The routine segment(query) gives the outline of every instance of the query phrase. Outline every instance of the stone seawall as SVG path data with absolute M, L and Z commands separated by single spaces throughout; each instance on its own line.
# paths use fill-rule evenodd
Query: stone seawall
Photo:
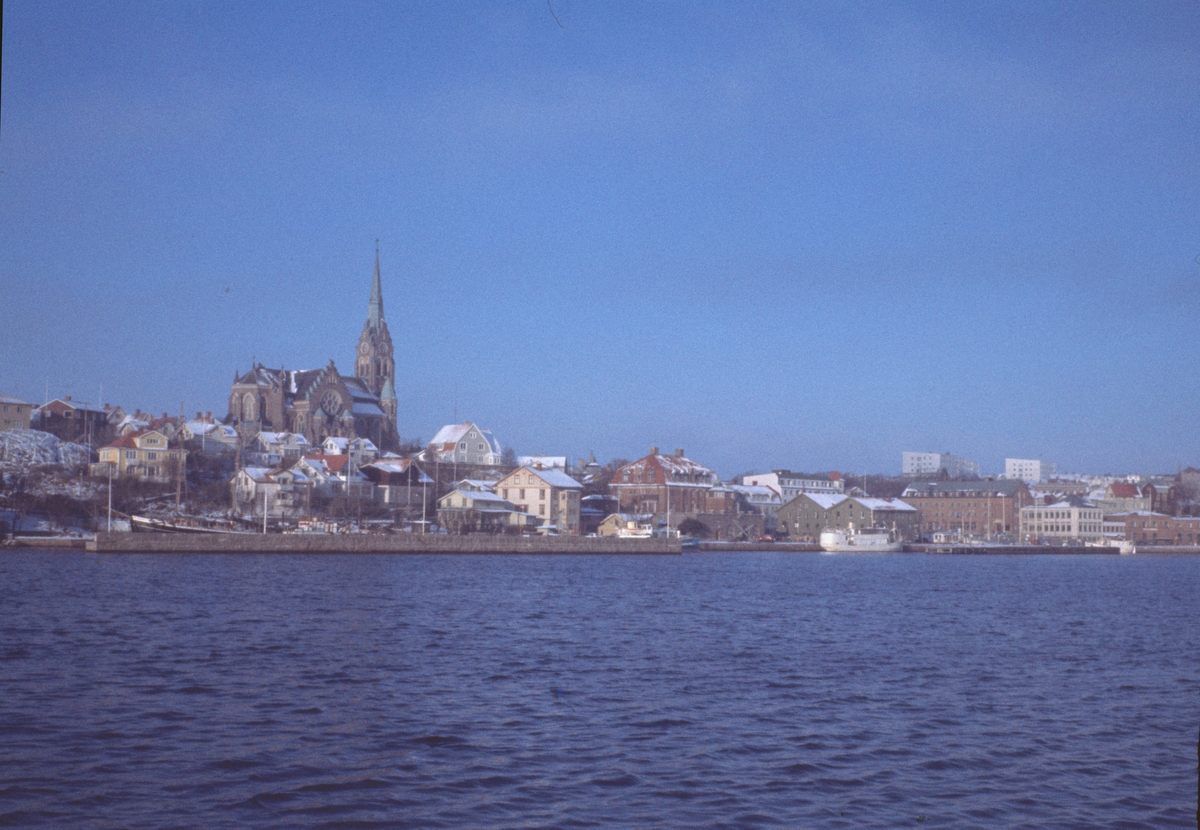
M 175 553 L 324 553 L 491 554 L 602 554 L 677 555 L 682 552 L 678 539 L 619 539 L 611 537 L 473 536 L 402 534 L 219 534 L 99 532 L 86 548 L 92 552 Z

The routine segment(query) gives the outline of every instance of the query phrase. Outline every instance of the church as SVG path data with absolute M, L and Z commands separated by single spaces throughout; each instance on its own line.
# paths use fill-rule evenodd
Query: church
M 331 436 L 349 438 L 368 438 L 382 450 L 395 450 L 399 443 L 396 422 L 395 366 L 393 345 L 384 316 L 378 249 L 377 249 L 367 317 L 357 345 L 353 377 L 340 374 L 332 359 L 324 368 L 301 370 L 273 369 L 256 363 L 246 374 L 235 373 L 229 400 L 229 413 L 225 422 L 235 426 L 248 439 L 260 431 L 300 433 L 315 447 Z

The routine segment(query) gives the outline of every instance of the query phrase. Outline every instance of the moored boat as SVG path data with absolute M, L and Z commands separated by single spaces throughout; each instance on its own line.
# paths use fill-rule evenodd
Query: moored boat
M 826 552 L 894 552 L 902 550 L 902 542 L 886 527 L 855 528 L 852 523 L 847 529 L 831 529 L 823 531 L 819 538 L 820 547 Z

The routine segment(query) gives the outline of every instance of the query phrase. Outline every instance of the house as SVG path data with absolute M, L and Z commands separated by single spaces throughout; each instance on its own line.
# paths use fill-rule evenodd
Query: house
M 458 534 L 479 533 L 517 533 L 537 527 L 540 522 L 537 517 L 520 510 L 513 504 L 494 493 L 483 491 L 466 491 L 455 489 L 438 500 L 438 524 L 452 533 Z
M 184 441 L 193 441 L 199 444 L 201 453 L 231 453 L 237 451 L 239 440 L 238 432 L 233 427 L 214 421 L 210 412 L 203 415 L 198 412 L 195 419 L 184 423 L 179 429 L 179 438 Z
M 298 465 L 288 468 L 245 467 L 237 471 L 231 482 L 233 510 L 240 515 L 274 518 L 298 517 L 310 512 L 313 483 Z
M 1020 508 L 1033 504 L 1033 496 L 1023 480 L 980 480 L 956 481 L 916 481 L 909 484 L 901 495 L 901 499 L 919 511 L 915 533 L 922 535 L 938 532 L 950 532 L 962 535 L 978 535 L 1015 534 L 1019 532 Z
M 518 510 L 539 517 L 541 524 L 555 527 L 560 535 L 579 535 L 582 485 L 568 475 L 560 468 L 537 468 L 525 466 L 513 471 L 496 482 L 494 489 L 504 500 L 512 502 Z
M 415 458 L 382 458 L 363 466 L 359 471 L 374 484 L 375 498 L 377 502 L 393 506 L 401 506 L 409 509 L 426 508 L 433 508 L 433 500 L 436 496 L 433 479 L 423 472 Z
M 254 436 L 252 455 L 263 466 L 291 466 L 310 450 L 311 445 L 305 436 L 299 433 L 277 432 L 259 432 Z
M 490 466 L 500 465 L 502 455 L 500 445 L 489 430 L 483 429 L 470 422 L 459 424 L 451 424 L 442 427 L 421 455 L 423 461 L 439 463 Z
M 1141 491 L 1143 498 L 1149 498 L 1151 511 L 1173 515 L 1177 512 L 1177 506 L 1179 489 L 1174 479 L 1161 477 L 1153 477 L 1141 483 Z
M 373 442 L 365 438 L 351 438 L 336 436 L 328 436 L 321 445 L 322 452 L 332 455 L 337 454 L 345 454 L 350 456 L 356 467 L 361 467 L 374 461 L 379 455 L 379 451 Z
M 752 486 L 766 486 L 774 490 L 780 495 L 781 505 L 789 502 L 801 493 L 808 492 L 833 493 L 843 493 L 845 484 L 838 473 L 824 475 L 797 473 L 787 470 L 775 470 L 770 473 L 742 475 L 742 484 Z
M 99 450 L 99 464 L 92 465 L 92 474 L 101 476 L 110 475 L 117 478 L 126 478 L 163 483 L 176 481 L 185 474 L 187 451 L 177 448 L 170 448 L 167 437 L 159 431 L 150 430 L 122 436 Z
M 112 410 L 90 406 L 84 402 L 73 401 L 72 396 L 66 396 L 33 408 L 30 412 L 30 428 L 51 433 L 66 441 L 93 444 L 109 440 L 113 433 L 110 421 Z
M 1126 513 L 1142 511 L 1151 511 L 1153 500 L 1153 492 L 1144 494 L 1141 487 L 1134 483 L 1125 481 L 1115 481 L 1108 484 L 1105 489 L 1103 498 L 1098 501 L 1097 505 L 1106 514 Z
M 374 484 L 358 469 L 349 455 L 317 454 L 309 454 L 300 458 L 295 464 L 312 475 L 315 487 L 319 482 L 321 495 L 344 495 L 352 498 L 375 499 Z
M 1024 506 L 1019 511 L 1020 535 L 1021 541 L 1063 544 L 1069 542 L 1094 542 L 1104 540 L 1104 513 L 1100 508 L 1083 499 L 1074 496 L 1053 504 Z
M 910 539 L 915 535 L 918 512 L 916 508 L 897 498 L 887 499 L 824 493 L 803 493 L 779 509 L 777 515 L 778 531 L 797 541 L 817 541 L 824 529 L 844 529 L 850 527 L 883 527 L 896 531 L 901 538 Z
M 597 534 L 604 537 L 625 535 L 637 537 L 648 537 L 652 535 L 654 528 L 654 518 L 652 514 L 613 513 L 604 518 L 598 525 Z
M 0 431 L 6 431 L 16 429 L 29 429 L 33 405 L 16 397 L 2 393 L 0 393 Z

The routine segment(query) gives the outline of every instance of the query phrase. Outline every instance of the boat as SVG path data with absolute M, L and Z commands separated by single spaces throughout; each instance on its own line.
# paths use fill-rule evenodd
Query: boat
M 902 542 L 886 527 L 855 528 L 852 523 L 847 529 L 827 529 L 820 534 L 819 545 L 824 552 L 893 552 L 902 551 Z
M 130 521 L 133 531 L 201 533 L 246 533 L 251 532 L 226 519 L 214 519 L 204 517 L 177 515 L 169 518 L 158 518 L 146 516 L 130 515 Z

